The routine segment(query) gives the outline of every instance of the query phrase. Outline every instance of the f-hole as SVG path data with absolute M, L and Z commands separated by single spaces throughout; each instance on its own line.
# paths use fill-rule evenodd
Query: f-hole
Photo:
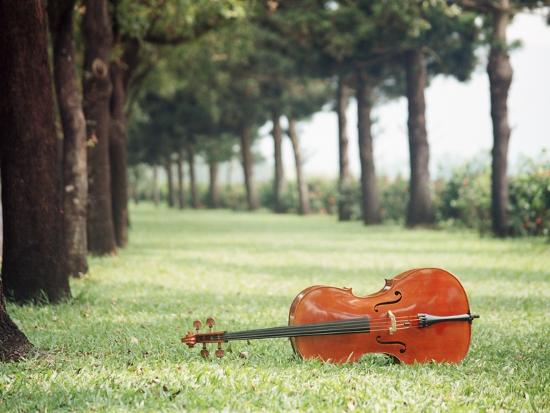
M 398 297 L 396 300 L 383 302 L 379 303 L 374 306 L 374 311 L 377 312 L 378 312 L 378 306 L 393 304 L 397 303 L 402 299 L 402 295 L 400 291 L 395 291 L 394 295 Z
M 400 353 L 405 353 L 407 347 L 405 343 L 400 341 L 383 341 L 381 340 L 381 336 L 377 336 L 376 339 L 376 340 L 379 344 L 390 345 L 400 345 L 401 347 L 399 350 Z

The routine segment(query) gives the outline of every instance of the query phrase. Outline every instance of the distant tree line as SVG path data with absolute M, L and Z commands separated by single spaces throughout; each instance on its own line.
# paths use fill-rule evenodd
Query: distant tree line
M 287 132 L 294 147 L 300 214 L 309 212 L 307 184 L 301 166 L 303 162 L 295 123 L 332 104 L 338 116 L 339 172 L 337 204 L 339 221 L 352 219 L 351 175 L 349 170 L 347 109 L 352 95 L 357 103 L 360 168 L 361 218 L 366 225 L 380 223 L 382 217 L 374 151 L 371 112 L 375 105 L 403 96 L 408 100 L 408 135 L 410 158 L 410 177 L 405 222 L 407 226 L 433 225 L 436 219 L 429 168 L 429 143 L 426 125 L 426 106 L 424 91 L 432 78 L 441 74 L 450 75 L 461 81 L 468 80 L 477 63 L 476 52 L 480 46 L 489 46 L 487 71 L 490 80 L 491 110 L 493 132 L 491 210 L 492 232 L 499 237 L 511 234 L 508 216 L 507 154 L 510 131 L 508 126 L 507 97 L 512 75 L 505 29 L 513 15 L 519 11 L 544 6 L 543 1 L 435 1 L 397 2 L 305 0 L 300 2 L 279 0 L 253 6 L 243 21 L 211 32 L 194 42 L 160 52 L 158 65 L 135 101 L 130 147 L 132 164 L 164 165 L 171 184 L 173 161 L 180 168 L 186 157 L 177 156 L 181 146 L 191 147 L 212 165 L 211 158 L 202 147 L 223 142 L 224 156 L 218 157 L 212 170 L 217 171 L 219 162 L 231 160 L 237 147 L 242 164 L 248 209 L 253 210 L 259 206 L 251 150 L 259 126 L 271 122 L 274 146 L 273 205 L 266 205 L 281 213 L 281 195 L 285 187 L 281 147 L 283 133 L 280 118 L 286 116 Z M 152 98 L 160 105 L 162 101 L 179 109 L 170 111 L 151 107 Z M 190 173 L 192 193 L 196 193 L 195 173 Z M 216 173 L 210 173 L 212 189 L 218 182 Z M 158 135 L 161 129 L 166 136 L 160 145 Z M 183 196 L 183 185 L 178 180 L 178 187 Z M 188 153 L 189 163 L 194 165 L 194 159 Z M 159 145 L 167 149 L 159 155 Z M 190 108 L 184 102 L 195 102 Z
M 253 144 L 260 126 L 271 120 L 274 146 L 274 210 L 282 212 L 285 186 L 281 147 L 285 134 L 290 140 L 294 153 L 300 214 L 311 211 L 296 124 L 331 103 L 338 114 L 339 144 L 338 216 L 341 221 L 352 219 L 353 185 L 349 169 L 346 109 L 353 93 L 358 106 L 361 218 L 366 225 L 381 221 L 380 198 L 374 153 L 371 112 L 374 105 L 399 96 L 407 97 L 410 171 L 406 225 L 433 225 L 435 217 L 429 171 L 429 142 L 426 129 L 424 91 L 432 77 L 444 73 L 465 81 L 475 66 L 475 49 L 482 43 L 490 46 L 488 65 L 494 140 L 491 179 L 492 232 L 499 237 L 509 235 L 508 209 L 507 154 L 510 135 L 507 111 L 507 98 L 513 72 L 509 61 L 506 29 L 515 12 L 540 7 L 549 1 L 487 0 L 389 2 L 358 0 L 267 0 L 263 1 L 155 0 L 49 0 L 46 7 L 42 0 L 1 1 L 0 6 L 0 104 L 2 209 L 4 215 L 2 269 L 0 289 L 0 359 L 15 359 L 29 350 L 30 344 L 5 313 L 4 296 L 16 302 L 58 302 L 70 297 L 69 277 L 87 273 L 87 254 L 111 255 L 128 244 L 128 164 L 144 163 L 165 169 L 169 183 L 168 201 L 171 206 L 186 206 L 184 186 L 185 162 L 191 184 L 191 205 L 199 205 L 195 173 L 196 155 L 202 156 L 209 165 L 210 186 L 208 205 L 219 206 L 218 165 L 234 156 L 237 147 L 243 167 L 247 207 L 252 211 L 260 206 L 254 174 Z
M 438 228 L 460 229 L 469 228 L 477 230 L 483 236 L 491 234 L 491 163 L 489 157 L 481 156 L 462 164 L 457 165 L 432 181 L 432 199 L 436 224 Z M 508 232 L 510 236 L 550 236 L 550 155 L 543 152 L 540 156 L 520 161 L 515 172 L 509 176 Z M 392 178 L 381 176 L 376 179 L 379 193 L 380 218 L 382 223 L 401 225 L 405 223 L 409 194 L 409 180 L 399 175 Z M 338 215 L 338 181 L 328 178 L 307 178 L 307 193 L 310 213 Z M 221 208 L 243 211 L 248 209 L 244 186 L 227 180 L 224 185 L 218 186 L 216 207 L 210 204 L 210 185 L 204 183 L 196 184 L 198 207 Z M 131 168 L 131 196 L 135 203 L 146 201 L 169 203 L 169 192 L 167 182 L 154 186 L 150 168 L 144 165 Z M 275 202 L 275 189 L 271 181 L 261 181 L 257 187 L 259 203 L 265 208 L 285 213 L 300 213 L 300 205 L 296 182 L 286 182 L 278 203 Z M 361 190 L 359 181 L 353 180 L 347 189 L 351 220 L 361 220 Z M 186 198 L 183 208 L 194 207 Z M 185 182 L 186 191 L 190 191 L 190 182 Z M 152 190 L 156 186 L 156 201 Z M 174 192 L 180 193 L 175 187 Z

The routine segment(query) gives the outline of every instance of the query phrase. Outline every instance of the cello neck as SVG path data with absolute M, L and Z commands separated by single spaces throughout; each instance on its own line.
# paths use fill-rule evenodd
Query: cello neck
M 228 333 L 224 333 L 223 337 L 224 341 L 257 339 L 287 337 L 316 336 L 322 335 L 341 334 L 364 333 L 370 332 L 370 319 L 366 317 L 355 318 L 357 319 L 317 323 L 305 324 L 297 326 L 289 326 L 248 330 Z

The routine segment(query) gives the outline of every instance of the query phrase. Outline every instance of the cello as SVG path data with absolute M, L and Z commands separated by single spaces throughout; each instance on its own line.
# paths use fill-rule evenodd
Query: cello
M 312 286 L 299 293 L 290 306 L 288 326 L 257 329 L 236 332 L 214 331 L 215 320 L 210 317 L 205 321 L 210 331 L 200 332 L 202 323 L 197 320 L 193 324 L 197 332 L 188 332 L 180 341 L 190 347 L 202 343 L 201 355 L 208 358 L 209 352 L 206 345 L 210 343 L 217 344 L 216 357 L 224 357 L 223 343 L 235 340 L 245 340 L 289 337 L 294 351 L 304 359 L 319 359 L 329 362 L 341 363 L 358 361 L 366 353 L 384 353 L 405 364 L 432 362 L 458 363 L 466 356 L 470 343 L 472 321 L 480 316 L 471 314 L 466 293 L 458 279 L 448 271 L 436 268 L 421 268 L 407 271 L 385 281 L 384 287 L 378 292 L 364 296 L 355 296 L 350 288 L 339 288 L 327 286 Z

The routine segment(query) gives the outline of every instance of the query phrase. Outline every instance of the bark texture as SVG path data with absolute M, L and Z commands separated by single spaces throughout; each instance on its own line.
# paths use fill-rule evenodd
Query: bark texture
M 128 224 L 129 220 L 128 209 L 127 141 L 127 121 L 125 112 L 126 92 L 124 81 L 124 69 L 122 61 L 116 61 L 111 63 L 110 68 L 112 90 L 110 106 L 109 158 L 110 162 L 111 184 L 112 210 L 114 230 L 116 243 L 118 247 L 125 247 L 128 242 Z
M 425 100 L 424 91 L 426 86 L 427 74 L 425 58 L 421 49 L 415 49 L 406 53 L 406 88 L 408 103 L 408 126 L 410 161 L 410 196 L 407 213 L 407 226 L 430 225 L 434 223 L 434 214 L 431 197 L 430 188 L 429 157 L 429 147 L 426 129 L 425 110 Z
M 380 223 L 381 219 L 380 215 L 379 198 L 376 178 L 373 147 L 373 140 L 371 128 L 371 114 L 372 102 L 371 89 L 368 83 L 367 75 L 360 69 L 357 74 L 357 90 L 358 128 L 358 137 L 361 173 L 361 197 L 362 217 L 364 224 L 375 224 Z
M 177 177 L 178 199 L 178 203 L 179 209 L 184 209 L 186 205 L 185 204 L 186 200 L 185 200 L 184 177 L 184 160 L 182 155 L 182 151 L 178 151 L 177 168 Z
M 193 209 L 197 209 L 199 206 L 198 190 L 197 188 L 195 168 L 195 155 L 193 147 L 188 147 L 187 149 L 189 169 L 190 188 L 191 196 L 191 205 Z
M 34 38 L 40 35 L 40 25 L 44 31 L 43 10 L 41 15 L 39 10 L 42 6 L 40 0 L 23 2 L 6 2 L 0 3 L 0 26 L 4 29 L 0 39 L 0 74 L 0 88 L 4 91 L 0 98 L 0 126 L 2 130 L 12 122 L 12 118 L 18 114 L 11 108 L 12 104 L 10 93 L 18 93 L 17 89 L 13 88 L 10 90 L 6 89 L 11 80 L 16 80 L 20 76 L 19 81 L 24 80 L 25 73 L 19 73 L 21 66 L 25 67 L 25 54 L 14 55 L 11 48 L 16 45 L 10 44 L 15 40 L 21 42 L 17 45 L 28 48 L 34 46 L 33 42 Z M 1 280 L 0 278 L 0 361 L 17 360 L 26 354 L 32 346 L 25 336 L 12 321 L 6 311 Z M 3 139 L 0 143 L 0 169 L 4 168 L 4 156 Z M 19 39 L 20 30 L 30 35 L 30 39 Z M 35 29 L 32 34 L 24 30 L 29 22 Z M 35 13 L 23 13 L 27 7 L 34 7 Z M 44 65 L 47 61 L 47 56 L 42 56 L 40 64 Z M 15 99 L 19 104 L 24 103 L 18 101 L 21 99 Z M 26 89 L 27 94 L 32 90 Z M 3 275 L 4 277 L 4 268 L 2 268 Z M 42 53 L 46 53 L 45 48 Z M 3 246 L 5 248 L 5 238 Z M 38 27 L 34 26 L 38 23 Z
M 274 202 L 275 212 L 283 212 L 282 197 L 284 189 L 284 170 L 282 154 L 282 134 L 283 134 L 280 122 L 280 116 L 278 113 L 274 113 L 272 117 L 273 126 L 272 133 L 274 144 Z
M 309 195 L 306 181 L 305 180 L 303 172 L 303 164 L 299 140 L 296 129 L 296 121 L 293 117 L 289 117 L 288 134 L 293 148 L 296 172 L 297 184 L 299 203 L 299 214 L 304 215 L 309 214 L 310 210 L 309 201 Z
M 111 121 L 110 126 L 109 151 L 111 172 L 112 209 L 115 238 L 118 247 L 125 247 L 128 243 L 128 229 L 130 225 L 130 220 L 128 206 L 129 191 L 127 142 L 128 130 L 126 107 L 129 85 L 133 75 L 139 62 L 139 51 L 140 45 L 137 39 L 129 38 L 122 41 L 118 30 L 119 26 L 118 21 L 114 21 L 112 26 L 116 29 L 114 35 L 114 44 L 122 47 L 123 51 L 121 58 L 111 63 L 111 81 L 113 90 L 111 95 L 110 108 Z M 116 15 L 116 10 L 112 13 Z
M 245 183 L 248 210 L 253 210 L 257 209 L 259 205 L 256 193 L 253 172 L 253 163 L 251 147 L 252 143 L 252 132 L 250 127 L 244 126 L 241 132 L 241 158 Z
M 492 172 L 491 200 L 492 226 L 494 234 L 502 237 L 508 234 L 508 219 L 507 215 L 508 199 L 507 160 L 509 142 L 511 133 L 508 121 L 508 112 L 507 99 L 513 76 L 513 70 L 507 50 L 507 42 L 506 31 L 510 20 L 509 9 L 510 5 L 508 0 L 500 0 L 501 10 L 494 10 L 493 15 L 493 25 L 492 42 L 487 69 L 490 83 L 491 109 L 491 115 L 493 127 Z
M 153 165 L 152 168 L 152 198 L 155 206 L 158 207 L 160 202 L 160 196 L 158 182 L 158 169 L 157 165 Z
M 86 11 L 83 20 L 83 32 L 85 43 L 83 80 L 84 112 L 86 119 L 88 142 L 88 209 L 87 220 L 88 250 L 92 253 L 100 255 L 116 253 L 116 244 L 112 213 L 111 176 L 109 156 L 110 111 L 111 83 L 109 71 L 109 63 L 112 44 L 111 20 L 108 13 L 107 0 L 84 0 Z
M 350 94 L 350 90 L 341 76 L 338 81 L 337 98 L 338 136 L 339 163 L 338 198 L 338 219 L 341 221 L 349 221 L 351 218 L 352 210 L 351 178 L 349 168 L 349 158 L 348 153 L 349 141 L 347 127 L 347 111 Z
M 32 349 L 32 345 L 11 319 L 6 311 L 1 280 L 0 281 L 0 362 L 11 361 L 15 361 L 23 357 Z
M 77 276 L 84 274 L 88 271 L 87 254 L 87 239 L 86 222 L 88 195 L 86 132 L 86 125 L 82 105 L 82 100 L 78 83 L 75 64 L 75 50 L 73 30 L 73 11 L 75 0 L 48 1 L 49 27 L 52 35 L 53 55 L 53 69 L 57 101 L 63 132 L 62 155 L 64 230 L 67 270 L 70 275 Z
M 169 207 L 174 207 L 175 204 L 174 193 L 173 177 L 172 164 L 170 157 L 165 158 L 165 170 L 167 178 L 167 203 Z
M 3 222 L 3 236 L 2 279 L 5 295 L 19 302 L 47 299 L 51 302 L 59 302 L 70 295 L 68 274 L 66 270 L 62 207 L 61 180 L 58 172 L 58 140 L 56 136 L 52 83 L 48 62 L 46 18 L 43 2 L 36 0 L 15 1 L 0 1 L 0 74 L 0 129 L 2 133 L 0 144 L 0 158 Z
M 219 208 L 220 204 L 220 198 L 218 180 L 218 162 L 214 161 L 210 161 L 209 164 L 209 208 Z

